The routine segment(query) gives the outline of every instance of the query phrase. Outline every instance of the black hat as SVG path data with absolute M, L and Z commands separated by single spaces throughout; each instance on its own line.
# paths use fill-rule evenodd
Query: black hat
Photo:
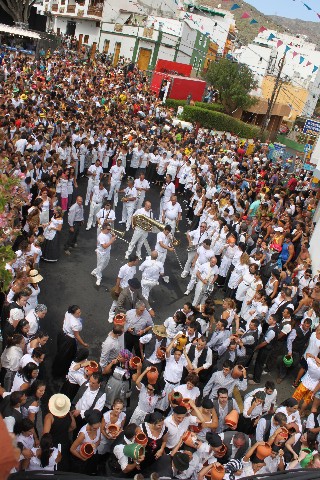
M 187 412 L 187 408 L 183 406 L 179 406 L 181 405 L 177 406 L 173 409 L 173 411 L 174 413 L 179 415 L 179 414 L 183 415 L 181 414 L 186 414 Z
M 139 280 L 137 278 L 133 278 L 128 281 L 128 285 L 133 289 L 135 290 L 139 290 L 141 288 L 141 284 Z
M 173 455 L 172 460 L 175 467 L 178 471 L 184 471 L 188 469 L 189 468 L 189 464 L 190 462 L 188 454 L 186 453 L 180 452 L 178 452 Z
M 215 447 L 221 447 L 223 443 L 220 436 L 216 433 L 208 432 L 206 435 L 206 439 L 210 446 Z

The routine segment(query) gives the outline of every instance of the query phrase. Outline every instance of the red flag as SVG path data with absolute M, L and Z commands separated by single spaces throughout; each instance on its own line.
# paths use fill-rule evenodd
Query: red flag
M 277 42 L 277 48 L 279 48 L 283 43 L 283 41 L 279 40 Z
M 250 17 L 250 14 L 248 12 L 244 12 L 241 17 L 241 18 L 245 19 Z
M 306 67 L 307 67 L 312 64 L 309 60 L 306 65 Z
M 299 54 L 295 51 L 292 53 L 293 57 L 294 57 Z
M 268 29 L 263 26 L 261 26 L 259 30 L 259 33 L 261 33 L 267 30 Z

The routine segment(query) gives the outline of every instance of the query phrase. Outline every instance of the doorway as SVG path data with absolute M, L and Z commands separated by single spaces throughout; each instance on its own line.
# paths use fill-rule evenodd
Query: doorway
M 75 36 L 76 26 L 76 22 L 74 21 L 70 21 L 70 19 L 67 23 L 66 31 L 66 35 L 69 36 Z
M 114 53 L 113 66 L 116 66 L 119 60 L 119 57 L 121 48 L 121 44 L 120 42 L 116 42 L 115 45 Z
M 151 56 L 152 50 L 144 48 L 140 48 L 139 53 L 138 62 L 137 60 L 138 69 L 143 71 L 148 70 L 149 65 Z

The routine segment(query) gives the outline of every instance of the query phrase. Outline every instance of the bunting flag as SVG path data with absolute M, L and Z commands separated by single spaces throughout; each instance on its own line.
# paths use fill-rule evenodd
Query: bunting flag
M 241 7 L 237 4 L 233 4 L 233 5 L 230 10 L 232 11 L 240 8 Z
M 315 65 L 313 68 L 312 74 L 313 73 L 315 73 L 318 69 L 319 67 Z
M 277 48 L 279 48 L 283 43 L 283 41 L 282 40 L 278 40 L 277 43 Z
M 293 57 L 293 58 L 297 55 L 299 54 L 295 51 L 292 53 Z
M 305 3 L 302 4 L 307 8 L 307 9 L 311 11 L 313 9 Z
M 251 26 L 252 24 L 256 24 L 259 22 L 257 20 L 253 19 L 250 21 Z
M 258 32 L 261 33 L 267 30 L 267 28 L 263 26 L 261 26 Z
M 274 39 L 275 38 L 276 38 L 274 34 L 271 33 L 268 38 L 267 40 L 271 40 L 270 41 Z
M 291 48 L 287 45 L 285 49 L 285 53 L 284 51 L 285 55 Z
M 244 12 L 241 17 L 241 18 L 245 19 L 250 17 L 250 14 L 248 12 Z
M 310 66 L 312 64 L 309 60 L 306 65 L 306 67 Z
M 304 62 L 305 58 L 304 57 L 300 55 L 300 56 L 299 64 L 302 64 Z

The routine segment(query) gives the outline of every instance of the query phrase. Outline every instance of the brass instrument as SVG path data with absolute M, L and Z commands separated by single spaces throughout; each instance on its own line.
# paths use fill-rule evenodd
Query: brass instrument
M 186 251 L 189 253 L 189 252 L 193 252 L 197 250 L 199 247 L 200 245 L 201 247 L 202 243 L 199 243 L 195 245 L 191 245 L 187 247 Z
M 111 225 L 111 233 L 122 238 L 125 236 L 125 232 L 114 229 Z
M 142 214 L 137 214 L 139 215 L 134 215 L 132 218 L 133 227 L 136 228 L 136 227 L 140 228 L 145 231 L 150 232 L 157 233 L 164 230 L 165 226 L 165 225 L 155 220 L 154 219 Z

